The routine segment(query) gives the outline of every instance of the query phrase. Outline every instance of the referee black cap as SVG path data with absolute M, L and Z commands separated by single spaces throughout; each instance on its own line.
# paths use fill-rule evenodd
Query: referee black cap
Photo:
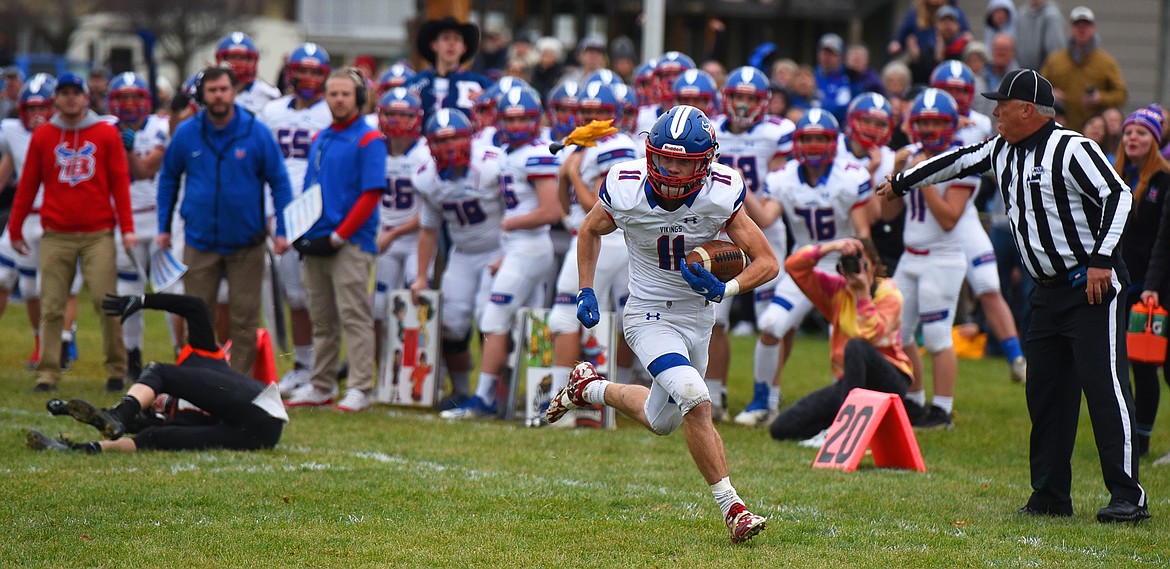
M 1016 69 L 1005 75 L 996 91 L 982 92 L 983 97 L 994 100 L 1004 100 L 1013 99 L 1031 103 L 1041 106 L 1053 107 L 1055 100 L 1051 83 L 1036 71 L 1029 69 Z

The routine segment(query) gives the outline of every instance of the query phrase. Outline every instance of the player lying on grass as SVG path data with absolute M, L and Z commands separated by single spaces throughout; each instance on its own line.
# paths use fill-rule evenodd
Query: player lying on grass
M 34 450 L 76 450 L 94 453 L 105 451 L 135 452 L 141 449 L 177 450 L 196 450 L 220 448 L 236 450 L 254 450 L 275 447 L 288 420 L 276 384 L 266 385 L 230 369 L 223 351 L 216 343 L 209 311 L 201 299 L 188 295 L 149 294 L 142 296 L 108 296 L 101 305 L 108 315 L 125 318 L 144 308 L 165 310 L 186 318 L 190 342 L 182 351 L 176 364 L 149 363 L 120 403 L 109 409 L 101 409 L 82 399 L 48 401 L 48 410 L 55 415 L 69 415 L 100 430 L 106 440 L 78 443 L 61 438 L 55 439 L 35 429 L 27 430 L 27 445 Z M 122 437 L 129 433 L 137 433 L 134 438 Z

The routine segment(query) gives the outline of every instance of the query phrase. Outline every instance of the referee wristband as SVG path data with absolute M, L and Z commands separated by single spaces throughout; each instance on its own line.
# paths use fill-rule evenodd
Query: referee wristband
M 725 288 L 724 289 L 723 298 L 727 298 L 739 294 L 740 290 L 740 286 L 736 278 L 734 278 L 724 284 Z

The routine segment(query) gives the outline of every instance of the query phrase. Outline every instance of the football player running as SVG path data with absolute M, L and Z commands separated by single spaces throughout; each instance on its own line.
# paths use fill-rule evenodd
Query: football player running
M 795 248 L 851 237 L 865 239 L 869 238 L 870 219 L 869 204 L 872 186 L 869 173 L 856 165 L 837 159 L 838 122 L 831 114 L 819 109 L 811 109 L 796 124 L 793 146 L 794 161 L 787 162 L 783 169 L 769 174 L 765 181 L 764 199 L 757 201 L 749 199 L 748 204 L 760 224 L 769 224 L 782 213 L 793 235 Z M 791 278 L 785 275 L 777 282 L 771 301 L 758 317 L 760 336 L 755 354 L 753 398 L 746 408 L 734 418 L 737 423 L 749 426 L 769 425 L 777 414 L 782 397 L 780 389 L 780 373 L 783 364 L 780 340 L 801 323 L 813 306 Z M 823 256 L 816 268 L 825 271 L 834 271 L 839 254 Z
M 731 484 L 722 441 L 713 424 L 711 398 L 702 376 L 706 366 L 708 337 L 715 318 L 713 304 L 775 278 L 779 267 L 765 236 L 748 216 L 740 214 L 746 189 L 736 171 L 713 162 L 717 147 L 714 128 L 702 112 L 691 106 L 676 106 L 659 118 L 648 135 L 645 159 L 616 164 L 609 172 L 599 192 L 600 201 L 587 216 L 579 231 L 578 252 L 580 287 L 577 312 L 580 322 L 590 328 L 598 323 L 599 307 L 593 288 L 602 236 L 622 228 L 630 256 L 630 297 L 623 314 L 623 331 L 631 348 L 653 376 L 652 387 L 618 384 L 601 379 L 589 362 L 576 365 L 566 386 L 553 397 L 546 416 L 553 424 L 572 409 L 591 404 L 608 404 L 660 436 L 668 434 L 682 426 L 691 455 L 721 510 L 733 543 L 746 541 L 764 529 L 766 519 L 750 512 Z M 685 267 L 686 252 L 718 235 L 722 229 L 753 261 L 739 276 L 723 283 L 696 263 Z
M 473 128 L 470 119 L 457 109 L 439 109 L 425 122 L 424 131 L 432 157 L 412 177 L 411 182 L 420 200 L 420 214 L 416 277 L 410 289 L 416 294 L 429 288 L 427 270 L 438 248 L 440 227 L 446 222 L 451 244 L 446 270 L 442 274 L 440 286 L 443 304 L 440 313 L 443 359 L 452 383 L 452 391 L 437 405 L 441 411 L 457 408 L 470 399 L 470 374 L 473 364 L 469 347 L 472 317 L 478 317 L 486 300 L 491 281 L 487 266 L 501 257 L 501 223 L 504 207 L 498 184 L 503 151 L 493 145 L 472 143 Z
M 259 116 L 260 120 L 269 127 L 278 142 L 288 172 L 294 200 L 303 193 L 305 176 L 308 169 L 308 153 L 313 139 L 334 121 L 324 98 L 324 84 L 330 70 L 330 55 L 317 44 L 306 43 L 297 47 L 290 55 L 286 69 L 288 82 L 292 89 L 292 93 L 268 103 Z M 294 367 L 281 378 L 279 385 L 282 395 L 290 399 L 298 389 L 308 385 L 314 363 L 312 335 L 312 322 L 309 314 L 304 286 L 302 282 L 300 253 L 288 250 L 278 258 L 281 284 L 289 307 L 294 354 Z

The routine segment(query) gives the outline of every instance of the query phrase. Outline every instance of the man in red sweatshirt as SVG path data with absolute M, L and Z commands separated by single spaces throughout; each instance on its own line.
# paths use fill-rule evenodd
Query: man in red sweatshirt
M 89 110 L 89 90 L 84 78 L 73 73 L 65 73 L 59 78 L 55 101 L 57 114 L 32 134 L 26 161 L 12 207 L 8 228 L 13 246 L 18 252 L 27 253 L 30 248 L 22 233 L 23 223 L 42 184 L 44 193 L 41 214 L 44 231 L 40 247 L 41 309 L 40 328 L 42 342 L 35 391 L 54 391 L 60 379 L 60 334 L 65 304 L 79 262 L 95 308 L 101 318 L 108 391 L 122 391 L 126 369 L 126 354 L 121 341 L 121 327 L 117 318 L 103 315 L 100 303 L 107 293 L 114 293 L 116 284 L 115 227 L 121 227 L 124 245 L 129 249 L 137 244 L 130 205 L 128 161 L 118 129 Z

